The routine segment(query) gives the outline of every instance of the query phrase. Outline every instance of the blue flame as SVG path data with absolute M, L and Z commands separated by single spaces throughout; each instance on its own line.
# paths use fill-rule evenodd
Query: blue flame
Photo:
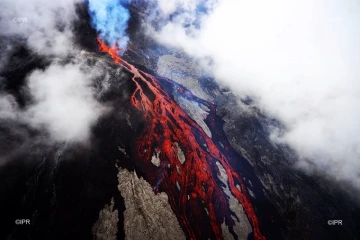
M 92 27 L 96 29 L 101 40 L 112 46 L 116 44 L 120 47 L 123 52 L 126 49 L 129 38 L 126 33 L 128 25 L 128 21 L 130 17 L 130 14 L 126 6 L 132 0 L 88 0 L 88 9 L 91 19 Z

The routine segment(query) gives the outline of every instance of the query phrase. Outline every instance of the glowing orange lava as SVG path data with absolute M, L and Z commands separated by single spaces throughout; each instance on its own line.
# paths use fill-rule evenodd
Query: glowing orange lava
M 141 135 L 137 137 L 135 159 L 146 174 L 146 178 L 153 187 L 156 192 L 159 187 L 168 194 L 169 202 L 183 229 L 189 239 L 203 239 L 205 228 L 199 223 L 208 221 L 211 229 L 206 239 L 210 236 L 217 239 L 223 239 L 221 225 L 225 222 L 230 227 L 235 225 L 226 195 L 219 180 L 220 171 L 216 163 L 220 163 L 225 170 L 228 177 L 228 185 L 230 191 L 243 207 L 253 229 L 254 238 L 261 240 L 265 239 L 260 230 L 259 223 L 242 178 L 233 169 L 228 160 L 213 141 L 195 121 L 188 116 L 185 112 L 164 89 L 159 82 L 159 78 L 145 72 L 130 64 L 117 55 L 119 49 L 107 47 L 98 37 L 99 49 L 110 54 L 114 61 L 122 66 L 133 75 L 132 80 L 135 85 L 135 90 L 131 96 L 131 104 L 143 114 L 146 125 Z M 182 87 L 176 87 L 178 93 L 189 99 L 196 98 L 190 91 Z M 160 164 L 158 168 L 151 163 L 152 156 L 159 152 Z M 211 103 L 203 101 L 210 110 L 209 114 L 215 114 L 215 106 Z M 184 153 L 185 162 L 181 163 L 177 155 L 180 150 Z M 170 79 L 162 78 L 162 80 L 171 83 Z M 240 185 L 240 189 L 235 186 Z

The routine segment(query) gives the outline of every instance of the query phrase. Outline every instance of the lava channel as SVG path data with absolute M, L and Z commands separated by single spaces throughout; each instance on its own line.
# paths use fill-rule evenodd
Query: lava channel
M 200 239 L 209 238 L 223 239 L 221 226 L 224 221 L 230 230 L 235 225 L 226 195 L 223 191 L 221 182 L 219 180 L 220 171 L 216 164 L 217 160 L 223 166 L 228 177 L 228 185 L 231 192 L 243 207 L 253 230 L 254 239 L 265 239 L 260 230 L 258 220 L 242 179 L 239 175 L 231 166 L 229 161 L 212 140 L 196 122 L 190 118 L 160 84 L 160 81 L 166 81 L 177 89 L 177 93 L 188 99 L 200 100 L 189 91 L 181 86 L 177 85 L 169 79 L 157 77 L 137 68 L 117 55 L 118 49 L 114 47 L 109 47 L 97 37 L 100 51 L 110 54 L 115 63 L 119 64 L 132 74 L 132 80 L 136 86 L 130 100 L 132 106 L 140 111 L 146 124 L 143 131 L 136 139 L 135 162 L 143 170 L 145 179 L 151 184 L 155 192 L 160 190 L 166 192 L 172 209 L 176 215 L 182 228 L 189 239 Z M 215 105 L 202 99 L 202 104 L 206 104 L 210 110 L 208 115 L 215 114 Z M 161 164 L 157 167 L 150 161 L 156 153 L 159 157 Z M 181 149 L 184 154 L 185 162 L 181 163 L 177 153 Z M 231 232 L 237 240 L 236 234 L 232 230 Z M 207 228 L 201 226 L 208 222 Z M 236 185 L 240 186 L 239 190 Z

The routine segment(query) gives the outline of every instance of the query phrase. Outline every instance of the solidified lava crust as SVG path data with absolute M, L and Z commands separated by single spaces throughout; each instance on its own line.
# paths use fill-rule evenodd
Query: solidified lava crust
M 122 66 L 133 75 L 132 80 L 136 86 L 130 100 L 131 104 L 143 114 L 143 118 L 146 122 L 144 129 L 136 141 L 135 159 L 137 165 L 143 169 L 146 179 L 152 186 L 155 193 L 160 190 L 166 192 L 169 198 L 169 202 L 185 233 L 189 239 L 212 238 L 223 239 L 221 225 L 224 221 L 230 229 L 235 225 L 226 195 L 223 191 L 219 178 L 220 172 L 215 162 L 220 163 L 226 171 L 230 191 L 243 207 L 253 229 L 254 239 L 265 239 L 259 228 L 259 222 L 249 198 L 243 179 L 232 167 L 229 160 L 199 125 L 186 114 L 159 83 L 165 81 L 176 89 L 177 93 L 185 98 L 206 106 L 210 110 L 207 119 L 210 129 L 216 126 L 215 120 L 216 108 L 214 104 L 198 98 L 185 88 L 166 78 L 159 78 L 137 68 L 117 55 L 118 47 L 109 47 L 98 38 L 99 50 L 110 54 L 114 61 Z M 151 162 L 153 154 L 159 154 L 160 166 L 156 167 Z M 185 156 L 185 161 L 182 165 L 178 157 L 178 153 L 181 149 Z M 236 234 L 232 231 L 233 236 L 237 239 Z M 240 185 L 240 190 L 235 186 Z M 211 227 L 204 227 L 206 224 Z

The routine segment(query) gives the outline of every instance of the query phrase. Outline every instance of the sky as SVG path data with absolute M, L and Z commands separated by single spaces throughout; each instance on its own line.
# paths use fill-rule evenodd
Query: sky
M 242 0 L 204 1 L 196 0 L 178 0 L 172 1 L 152 0 L 156 6 L 149 18 L 160 20 L 162 26 L 156 29 L 150 25 L 146 25 L 147 33 L 159 42 L 182 50 L 202 63 L 204 68 L 209 69 L 217 81 L 231 89 L 240 98 L 248 96 L 254 100 L 254 104 L 265 114 L 276 118 L 284 125 L 284 129 L 275 129 L 270 136 L 273 142 L 288 144 L 300 157 L 295 166 L 309 173 L 320 172 L 335 180 L 349 182 L 360 190 L 360 69 L 358 65 L 360 58 L 360 2 L 347 0 L 340 1 L 332 0 L 275 0 L 271 1 L 259 0 L 246 1 Z M 206 57 L 213 60 L 212 65 L 207 65 Z M 205 7 L 206 11 L 199 11 L 199 6 Z

